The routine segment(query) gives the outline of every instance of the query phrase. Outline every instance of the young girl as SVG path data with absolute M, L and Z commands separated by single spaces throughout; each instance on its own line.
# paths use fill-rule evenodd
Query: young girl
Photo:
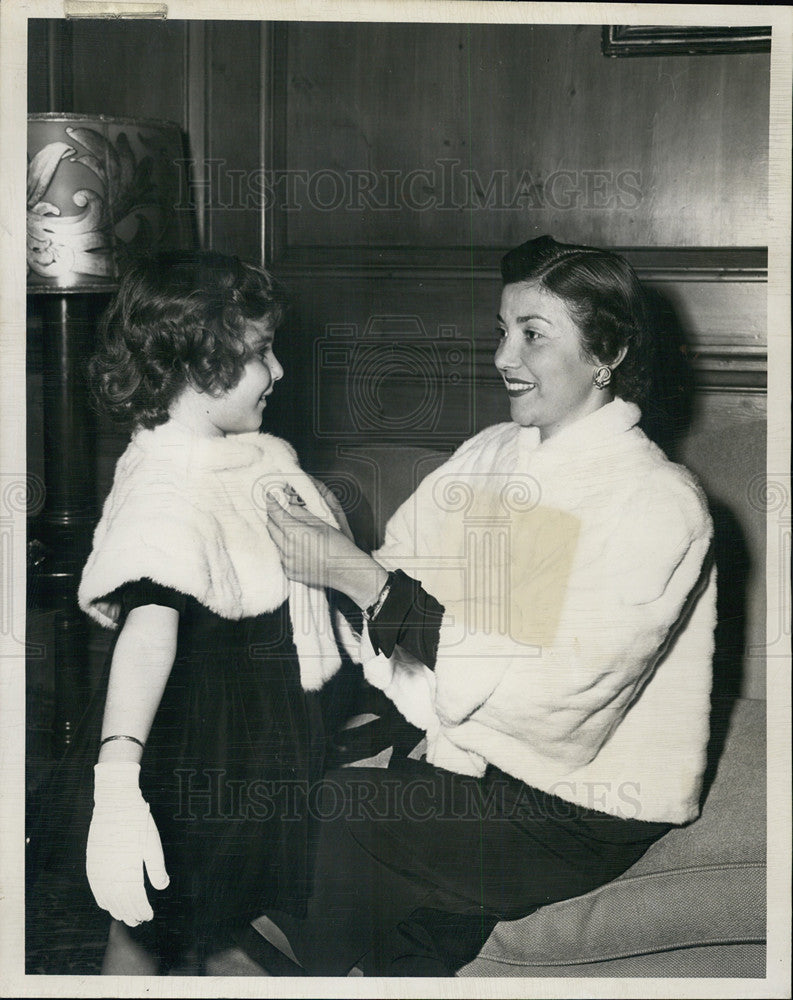
M 165 255 L 131 266 L 104 320 L 102 347 L 90 366 L 94 392 L 106 411 L 133 424 L 131 443 L 119 461 L 79 589 L 80 606 L 99 623 L 117 630 L 101 712 L 95 712 L 94 806 L 87 839 L 86 872 L 96 903 L 113 917 L 104 973 L 153 973 L 179 964 L 190 950 L 204 954 L 225 944 L 228 929 L 256 917 L 268 903 L 301 914 L 308 889 L 310 846 L 306 792 L 323 771 L 324 737 L 316 692 L 341 663 L 323 590 L 288 582 L 266 528 L 265 493 L 298 494 L 308 507 L 331 524 L 344 518 L 328 493 L 301 471 L 289 444 L 259 431 L 263 409 L 284 372 L 273 351 L 273 337 L 285 311 L 284 293 L 268 273 L 218 253 Z

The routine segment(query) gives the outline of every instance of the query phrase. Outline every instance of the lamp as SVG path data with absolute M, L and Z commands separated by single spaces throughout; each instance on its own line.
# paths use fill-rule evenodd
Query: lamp
M 37 114 L 28 116 L 27 242 L 28 290 L 35 293 L 112 291 L 130 256 L 155 249 L 171 249 L 193 245 L 192 216 L 187 207 L 182 139 L 179 126 L 167 122 L 69 114 Z
M 131 258 L 139 253 L 195 246 L 193 216 L 189 203 L 182 132 L 177 125 L 161 121 L 72 114 L 33 114 L 28 116 L 27 229 L 27 289 L 42 322 L 45 503 L 35 523 L 35 539 L 28 545 L 30 578 L 40 603 L 54 611 L 55 745 L 58 752 L 68 746 L 88 688 L 88 626 L 75 600 L 79 578 L 89 547 L 96 511 L 94 464 L 95 439 L 84 376 L 85 364 L 94 346 L 95 320 Z

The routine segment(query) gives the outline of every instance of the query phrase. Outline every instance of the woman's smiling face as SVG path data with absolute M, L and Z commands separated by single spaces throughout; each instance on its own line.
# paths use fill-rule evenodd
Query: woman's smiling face
M 512 421 L 524 426 L 537 426 L 543 441 L 566 426 L 598 409 L 614 397 L 609 391 L 597 389 L 592 380 L 598 361 L 585 356 L 580 330 L 564 300 L 535 282 L 520 282 L 504 286 L 498 320 L 500 340 L 495 356 L 495 364 L 503 378 L 509 396 Z

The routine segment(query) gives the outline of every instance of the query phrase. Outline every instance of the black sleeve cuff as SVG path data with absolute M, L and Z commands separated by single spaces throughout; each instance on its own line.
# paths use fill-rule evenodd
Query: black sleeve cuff
M 173 608 L 182 616 L 185 612 L 187 600 L 184 594 L 172 588 L 158 584 L 147 577 L 122 585 L 118 592 L 123 615 L 128 615 L 134 608 L 151 604 Z
M 439 639 L 440 627 L 445 609 L 432 595 L 426 592 L 418 581 L 408 576 L 400 569 L 389 574 L 390 590 L 382 606 L 375 617 L 369 620 L 369 636 L 375 651 L 390 656 L 397 644 L 431 669 L 435 668 Z

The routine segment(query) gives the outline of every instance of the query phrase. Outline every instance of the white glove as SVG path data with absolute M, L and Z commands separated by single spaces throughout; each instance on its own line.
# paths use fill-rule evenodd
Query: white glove
M 160 837 L 149 809 L 139 790 L 140 764 L 124 761 L 109 761 L 95 765 L 94 809 L 86 847 L 86 870 L 89 883 L 97 904 L 114 918 L 133 927 L 154 917 L 146 894 L 143 875 L 143 864 L 154 889 L 165 889 L 170 880 L 166 871 Z

